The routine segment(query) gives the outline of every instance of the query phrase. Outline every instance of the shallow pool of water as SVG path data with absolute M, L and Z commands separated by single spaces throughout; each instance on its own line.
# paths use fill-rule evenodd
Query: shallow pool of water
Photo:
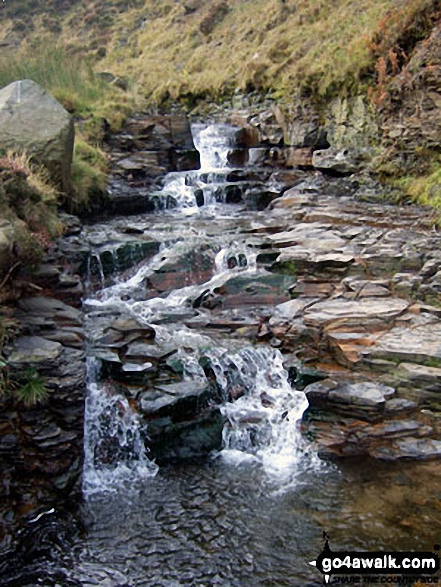
M 146 481 L 142 486 L 121 488 L 116 492 L 92 495 L 84 504 L 82 512 L 87 532 L 73 547 L 68 575 L 85 587 L 98 585 L 139 587 L 210 586 L 247 587 L 321 585 L 321 575 L 309 564 L 323 549 L 323 530 L 329 534 L 331 549 L 390 550 L 431 550 L 441 535 L 441 463 L 384 465 L 361 459 L 340 465 L 326 464 L 318 471 L 307 471 L 290 487 L 281 488 L 270 481 L 259 467 L 245 462 L 238 466 L 215 459 L 204 464 L 189 464 L 161 469 L 157 476 Z

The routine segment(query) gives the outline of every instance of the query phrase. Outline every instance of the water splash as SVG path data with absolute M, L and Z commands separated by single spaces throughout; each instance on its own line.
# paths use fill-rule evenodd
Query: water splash
M 191 127 L 195 145 L 200 154 L 200 170 L 183 173 L 179 172 L 168 173 L 162 190 L 158 195 L 162 201 L 172 200 L 183 214 L 194 214 L 200 206 L 214 205 L 218 202 L 225 202 L 225 173 L 231 171 L 228 160 L 228 156 L 234 144 L 237 127 L 225 124 L 218 124 L 207 126 L 196 124 Z
M 201 170 L 206 172 L 229 168 L 228 155 L 231 149 L 234 145 L 235 134 L 238 129 L 233 126 L 225 124 L 215 124 L 208 126 L 196 124 L 192 126 L 192 132 L 195 145 L 200 154 Z
M 252 272 L 257 270 L 257 257 L 258 253 L 250 248 L 246 243 L 234 243 L 231 245 L 223 248 L 216 254 L 215 263 L 217 273 L 221 273 L 233 269 L 246 269 Z
M 283 365 L 283 357 L 278 350 L 263 347 L 246 347 L 232 353 L 221 349 L 212 350 L 208 353 L 217 381 L 223 392 L 226 401 L 221 409 L 226 421 L 223 433 L 224 448 L 222 454 L 227 459 L 234 462 L 253 459 L 262 465 L 266 473 L 280 482 L 290 481 L 300 470 L 301 461 L 306 457 L 310 458 L 308 445 L 302 437 L 298 424 L 308 403 L 303 392 L 293 389 L 288 381 L 288 374 Z
M 126 397 L 109 384 L 103 382 L 97 383 L 98 377 L 99 365 L 94 359 L 88 359 L 88 391 L 85 409 L 85 424 L 83 486 L 84 496 L 99 492 L 114 490 L 124 484 L 129 485 L 140 480 L 155 476 L 158 470 L 158 466 L 148 458 L 145 446 L 146 432 L 142 427 L 138 416 L 132 409 Z
M 167 189 L 177 189 L 184 207 L 173 213 L 180 221 L 160 226 L 158 238 L 163 243 L 159 252 L 143 264 L 130 276 L 99 292 L 95 299 L 86 301 L 85 307 L 100 311 L 103 306 L 116 313 L 131 314 L 140 322 L 149 325 L 154 324 L 157 344 L 177 351 L 175 355 L 182 365 L 184 379 L 206 383 L 214 378 L 223 395 L 224 403 L 221 410 L 226 422 L 223 436 L 224 448 L 221 454 L 234 462 L 250 460 L 261 465 L 268 475 L 284 483 L 296 475 L 304 456 L 308 453 L 307 444 L 302 438 L 298 424 L 307 403 L 304 393 L 291 389 L 281 353 L 264 345 L 254 347 L 239 340 L 222 340 L 208 330 L 209 336 L 203 336 L 185 326 L 185 320 L 199 314 L 203 324 L 205 311 L 209 315 L 210 311 L 197 305 L 199 298 L 207 293 L 213 293 L 234 275 L 257 275 L 262 270 L 257 267 L 257 253 L 249 244 L 248 237 L 238 237 L 237 228 L 224 233 L 213 231 L 205 216 L 203 230 L 196 230 L 183 213 L 185 206 L 192 207 L 198 182 L 220 181 L 226 177 L 219 172 L 226 164 L 236 128 L 222 125 L 195 129 L 195 143 L 201 152 L 202 169 L 198 172 L 169 174 L 166 184 Z M 91 377 L 86 408 L 86 441 L 85 491 L 90 492 L 121 483 L 128 479 L 153 477 L 158 467 L 149 460 L 145 447 L 147 435 L 140 418 L 131 407 L 131 402 L 114 387 L 98 380 L 97 376 Z M 156 272 L 167 271 L 184 262 L 192 251 L 206 246 L 210 242 L 206 257 L 212 264 L 211 278 L 200 284 L 190 285 L 183 283 L 163 297 L 145 299 L 150 277 Z M 212 215 L 217 220 L 220 213 L 217 207 Z M 180 226 L 175 233 L 170 227 Z

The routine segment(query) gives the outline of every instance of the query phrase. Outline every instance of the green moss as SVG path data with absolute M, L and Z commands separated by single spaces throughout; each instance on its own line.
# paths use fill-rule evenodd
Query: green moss
M 284 261 L 274 263 L 269 270 L 272 272 L 284 275 L 296 276 L 299 272 L 299 268 L 298 263 L 292 260 Z
M 420 177 L 409 177 L 401 179 L 397 182 L 400 187 L 404 189 L 405 193 L 414 201 L 422 205 L 426 205 L 433 208 L 441 215 L 441 163 L 435 163 L 430 172 Z
M 408 202 L 412 202 L 434 209 L 433 222 L 437 224 L 441 223 L 441 155 L 433 152 L 421 154 L 424 162 L 421 172 L 403 177 L 399 177 L 399 172 L 396 168 L 387 169 L 389 177 L 385 180 L 401 195 L 401 199 L 399 203 Z

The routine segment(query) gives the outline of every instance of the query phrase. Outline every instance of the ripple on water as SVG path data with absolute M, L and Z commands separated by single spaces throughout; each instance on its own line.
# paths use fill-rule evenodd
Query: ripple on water
M 307 564 L 321 552 L 323 529 L 331 535 L 331 547 L 368 550 L 431 549 L 441 530 L 441 493 L 432 490 L 436 482 L 440 487 L 441 463 L 408 463 L 387 466 L 359 460 L 304 473 L 295 486 L 278 493 L 269 486 L 260 468 L 251 463 L 241 463 L 238 467 L 217 459 L 210 463 L 190 464 L 162 469 L 156 477 L 130 491 L 112 494 L 90 496 L 84 507 L 84 517 L 89 520 L 85 541 L 77 542 L 75 568 L 72 577 L 83 585 L 98 585 L 144 587 L 180 585 L 194 586 L 261 587 L 266 586 L 321 585 L 317 571 Z

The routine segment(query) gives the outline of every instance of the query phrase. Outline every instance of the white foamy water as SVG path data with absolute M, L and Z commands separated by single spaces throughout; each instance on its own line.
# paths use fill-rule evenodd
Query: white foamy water
M 234 143 L 234 138 L 237 128 L 224 124 L 215 124 L 207 127 L 199 124 L 193 124 L 192 130 L 195 147 L 200 152 L 200 167 L 199 171 L 177 172 L 170 173 L 165 177 L 164 185 L 159 195 L 165 202 L 168 197 L 172 199 L 183 215 L 191 215 L 197 212 L 199 205 L 209 206 L 224 200 L 223 187 L 225 175 L 230 169 L 228 155 Z
M 202 295 L 213 293 L 235 275 L 256 276 L 263 271 L 257 267 L 257 254 L 244 237 L 237 238 L 236 232 L 226 235 L 211 233 L 210 225 L 205 222 L 203 231 L 189 231 L 187 224 L 185 235 L 179 234 L 179 221 L 185 208 L 194 206 L 194 179 L 199 172 L 169 174 L 164 189 L 176 189 L 181 205 L 174 213 L 175 219 L 170 221 L 170 236 L 162 240 L 163 244 L 159 252 L 140 266 L 134 274 L 103 290 L 85 304 L 93 309 L 120 308 L 125 315 L 131 314 L 141 323 L 154 326 L 157 346 L 176 351 L 174 357 L 181 363 L 185 380 L 206 384 L 208 375 L 200 365 L 208 366 L 223 395 L 223 405 L 219 408 L 225 420 L 222 457 L 233 465 L 253 463 L 263 468 L 267 475 L 282 485 L 291 482 L 311 455 L 299 429 L 299 421 L 307 405 L 305 394 L 290 387 L 281 352 L 264 345 L 252 345 L 239 340 L 214 339 L 184 326 L 184 319 L 195 315 L 194 302 Z M 158 467 L 150 461 L 145 446 L 148 431 L 126 397 L 112 383 L 100 382 L 92 365 L 86 411 L 86 421 L 84 490 L 87 494 L 136 479 L 150 478 L 156 474 Z M 212 258 L 213 276 L 202 284 L 183 284 L 162 297 L 142 300 L 149 277 L 162 270 L 170 271 L 199 247 L 207 259 Z M 215 171 L 226 167 L 233 127 L 214 126 L 196 129 L 195 142 L 201 153 L 202 170 L 208 171 L 208 178 L 218 180 Z M 203 316 L 208 310 L 201 308 L 198 312 Z
M 215 124 L 208 126 L 194 124 L 192 128 L 193 137 L 196 148 L 200 152 L 201 171 L 215 171 L 221 169 L 229 168 L 228 159 L 228 154 L 234 144 L 233 139 L 237 128 L 224 124 Z
M 261 464 L 269 476 L 276 478 L 281 482 L 289 481 L 299 468 L 300 462 L 309 456 L 308 444 L 303 440 L 299 427 L 299 422 L 308 403 L 303 392 L 293 389 L 288 381 L 288 374 L 283 365 L 283 357 L 279 351 L 265 346 L 245 347 L 234 352 L 229 352 L 224 349 L 213 350 L 208 353 L 218 382 L 222 389 L 226 400 L 221 410 L 226 419 L 223 435 L 224 448 L 222 455 L 230 461 L 239 463 L 253 459 Z M 240 398 L 235 399 L 234 395 L 243 393 Z
M 129 486 L 133 482 L 154 477 L 158 470 L 158 466 L 148 458 L 139 417 L 132 409 L 126 397 L 117 391 L 111 384 L 103 382 L 97 383 L 97 364 L 92 360 L 88 361 L 88 389 L 85 408 L 85 421 L 83 491 L 84 495 L 116 489 L 124 484 Z

